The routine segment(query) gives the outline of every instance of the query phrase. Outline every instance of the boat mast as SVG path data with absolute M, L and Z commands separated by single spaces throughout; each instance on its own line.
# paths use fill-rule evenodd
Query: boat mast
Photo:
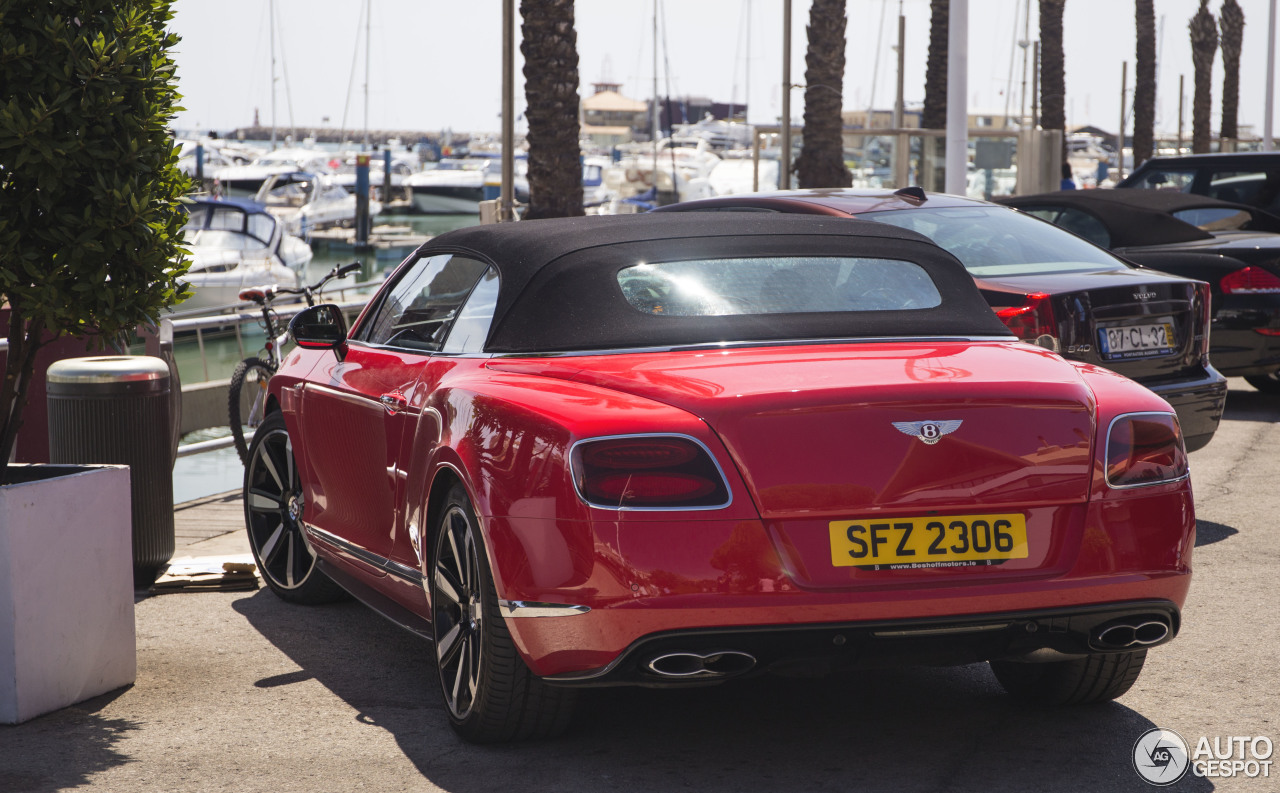
M 746 0 L 747 8 L 745 76 L 745 90 L 743 118 L 744 124 L 749 123 L 749 112 L 751 101 L 751 32 L 752 10 L 752 0 Z
M 658 0 L 653 0 L 653 117 L 652 121 L 653 131 L 652 139 L 653 149 L 653 185 L 655 193 L 655 202 L 657 194 L 659 124 L 660 120 L 658 100 L 659 96 L 658 91 Z
M 271 151 L 276 150 L 276 65 L 275 42 L 275 5 L 274 0 L 270 0 L 268 5 L 270 20 L 269 18 L 271 63 Z
M 366 0 L 366 54 L 364 92 L 364 134 L 362 146 L 362 151 L 367 150 L 370 142 L 369 133 L 369 85 L 370 63 L 370 33 L 372 0 Z

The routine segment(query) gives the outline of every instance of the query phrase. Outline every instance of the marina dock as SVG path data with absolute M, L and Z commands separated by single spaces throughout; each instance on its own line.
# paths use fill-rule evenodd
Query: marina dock
M 240 490 L 194 499 L 174 506 L 176 556 L 184 555 L 188 546 L 235 532 L 243 533 L 245 528 L 242 496 Z
M 372 249 L 377 259 L 401 260 L 430 239 L 430 235 L 415 232 L 413 228 L 407 225 L 377 225 L 371 230 L 368 246 Z M 347 256 L 357 251 L 355 233 L 352 229 L 338 228 L 331 228 L 311 232 L 309 239 L 312 249 L 318 253 L 325 253 L 337 256 Z

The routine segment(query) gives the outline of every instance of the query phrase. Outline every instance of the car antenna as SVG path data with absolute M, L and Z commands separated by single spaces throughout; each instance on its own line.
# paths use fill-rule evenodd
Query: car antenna
M 923 204 L 927 200 L 927 196 L 924 190 L 918 186 L 910 186 L 896 190 L 893 194 L 917 205 Z

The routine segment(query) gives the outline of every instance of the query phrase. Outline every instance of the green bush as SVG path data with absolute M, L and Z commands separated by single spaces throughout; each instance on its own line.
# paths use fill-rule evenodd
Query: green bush
M 7 330 L 10 347 L 0 395 L 0 463 L 7 462 L 19 426 L 37 348 L 57 335 L 95 336 L 104 341 L 129 333 L 140 323 L 157 320 L 160 312 L 187 296 L 178 278 L 186 269 L 181 230 L 186 217 L 179 202 L 191 184 L 176 166 L 177 154 L 167 126 L 177 108 L 175 65 L 169 54 L 179 38 L 166 30 L 171 0 L 0 0 L 0 302 L 7 302 L 11 312 Z

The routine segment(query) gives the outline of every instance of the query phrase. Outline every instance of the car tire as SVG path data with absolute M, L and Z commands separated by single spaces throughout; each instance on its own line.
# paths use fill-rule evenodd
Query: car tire
M 247 464 L 249 451 L 248 445 L 257 427 L 264 421 L 267 401 L 267 387 L 273 371 L 269 363 L 257 358 L 250 358 L 239 362 L 233 370 L 228 389 L 228 419 L 236 450 L 243 464 Z
M 1108 701 L 1123 695 L 1133 686 L 1143 667 L 1147 653 L 1145 649 L 1132 652 L 1095 654 L 1079 659 L 1044 663 L 992 660 L 990 666 L 996 678 L 1009 694 L 1026 701 L 1046 705 L 1073 705 Z
M 1246 381 L 1252 385 L 1260 392 L 1271 394 L 1280 394 L 1280 372 L 1273 372 L 1265 375 L 1253 375 L 1245 377 Z
M 302 491 L 298 469 L 282 414 L 274 411 L 263 420 L 252 439 L 245 468 L 243 495 L 247 533 L 254 560 L 262 577 L 275 594 L 286 601 L 302 604 L 321 604 L 347 599 L 349 595 L 317 568 L 317 560 L 302 530 Z
M 569 726 L 576 691 L 549 686 L 532 674 L 519 655 L 500 612 L 478 521 L 464 487 L 456 483 L 447 495 L 435 530 L 429 577 L 437 674 L 450 724 L 462 738 L 479 744 L 554 737 Z

